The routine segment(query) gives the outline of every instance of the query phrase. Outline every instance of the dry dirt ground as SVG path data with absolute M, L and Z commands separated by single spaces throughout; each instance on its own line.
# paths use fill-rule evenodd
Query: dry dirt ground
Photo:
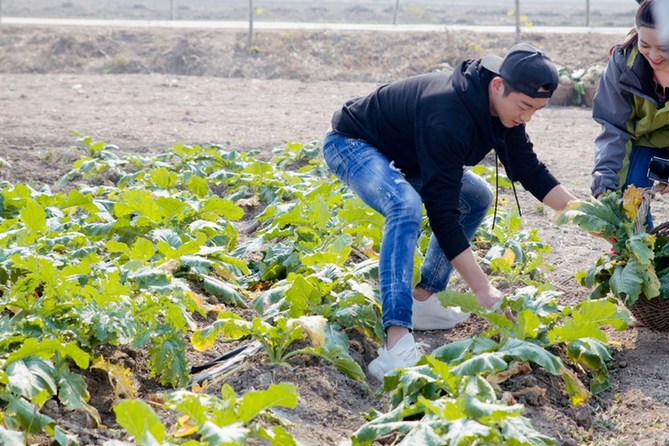
M 2 25 L 0 29 L 0 156 L 12 166 L 0 170 L 0 180 L 51 185 L 75 160 L 73 131 L 120 146 L 122 151 L 160 152 L 175 143 L 198 144 L 218 143 L 234 149 L 271 149 L 289 141 L 306 142 L 323 137 L 331 114 L 348 98 L 370 92 L 378 83 L 426 71 L 465 57 L 479 57 L 489 52 L 500 54 L 512 43 L 512 36 L 461 33 L 399 34 L 304 32 L 258 34 L 249 53 L 243 33 L 206 31 L 50 28 L 27 28 Z M 571 408 L 550 378 L 538 377 L 540 385 L 548 388 L 547 397 L 524 402 L 536 428 L 566 445 L 669 445 L 669 383 L 666 372 L 669 355 L 668 337 L 639 327 L 609 334 L 618 345 L 611 366 L 612 389 L 578 408 Z M 256 360 L 230 381 L 238 392 L 286 379 L 299 384 L 300 407 L 288 416 L 296 423 L 290 430 L 305 445 L 338 445 L 364 422 L 360 413 L 381 403 L 361 385 L 347 379 L 331 367 L 312 360 L 294 363 L 291 372 Z M 541 159 L 578 197 L 587 198 L 594 139 L 598 129 L 586 107 L 549 107 L 537 114 L 528 127 Z M 525 228 L 537 228 L 540 237 L 554 248 L 547 260 L 556 268 L 548 278 L 563 294 L 563 302 L 572 304 L 587 297 L 588 291 L 575 284 L 574 272 L 587 268 L 608 245 L 572 227 L 555 227 L 550 217 L 527 193 L 520 192 Z M 605 61 L 608 47 L 623 36 L 534 34 L 527 37 L 562 64 L 576 68 Z M 434 347 L 467 336 L 481 328 L 472 319 L 452 331 L 419 333 L 418 338 Z M 106 433 L 92 432 L 70 418 L 69 422 L 86 444 L 98 444 Z M 94 394 L 103 399 L 106 389 L 102 383 Z M 54 408 L 53 416 L 68 417 Z M 121 351 L 118 360 L 128 359 Z

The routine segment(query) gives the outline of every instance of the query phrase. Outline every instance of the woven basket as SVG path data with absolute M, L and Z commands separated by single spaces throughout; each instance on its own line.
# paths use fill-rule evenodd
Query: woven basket
M 627 307 L 637 320 L 646 327 L 654 331 L 665 332 L 669 332 L 669 299 L 664 299 L 657 297 L 649 299 L 641 295 L 635 303 Z M 666 222 L 652 229 L 651 233 L 660 236 L 669 236 L 669 222 Z

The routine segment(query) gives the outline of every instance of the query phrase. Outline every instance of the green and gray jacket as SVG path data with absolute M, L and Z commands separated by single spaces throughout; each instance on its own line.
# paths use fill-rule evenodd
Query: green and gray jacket
M 617 190 L 622 186 L 627 175 L 629 164 L 629 156 L 632 146 L 643 146 L 657 148 L 667 148 L 669 153 L 669 103 L 660 104 L 653 87 L 652 69 L 635 44 L 626 48 L 619 47 L 615 49 L 600 80 L 593 102 L 593 118 L 602 125 L 602 131 L 595 141 L 596 151 L 591 188 L 592 194 L 596 196 L 607 190 Z

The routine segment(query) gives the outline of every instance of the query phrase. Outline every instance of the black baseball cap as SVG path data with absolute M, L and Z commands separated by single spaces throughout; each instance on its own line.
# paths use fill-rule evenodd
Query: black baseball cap
M 481 60 L 481 66 L 498 75 L 515 90 L 533 98 L 551 98 L 553 91 L 557 88 L 559 81 L 558 71 L 551 59 L 538 49 L 527 43 L 519 43 L 510 48 L 504 58 L 493 55 L 484 56 Z

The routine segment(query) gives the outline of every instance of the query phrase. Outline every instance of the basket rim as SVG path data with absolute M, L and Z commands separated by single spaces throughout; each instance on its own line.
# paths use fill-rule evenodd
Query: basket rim
M 653 228 L 649 233 L 653 235 L 669 235 L 669 221 L 665 221 L 665 222 Z

